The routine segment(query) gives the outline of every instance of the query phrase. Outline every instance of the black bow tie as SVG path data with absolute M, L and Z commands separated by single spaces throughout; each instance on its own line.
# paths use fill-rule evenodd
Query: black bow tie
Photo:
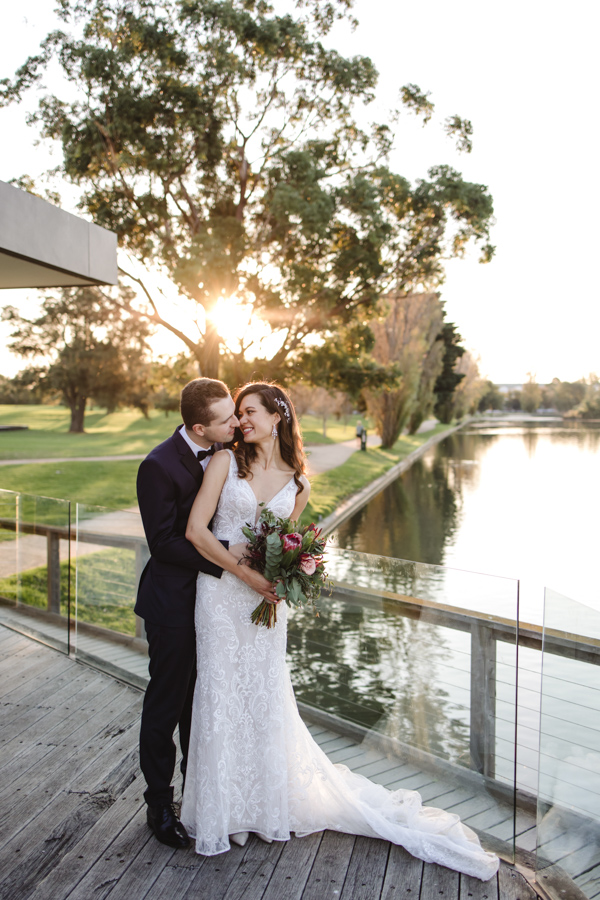
M 215 453 L 215 449 L 213 445 L 207 450 L 201 450 L 197 451 L 197 457 L 199 461 L 201 461 L 211 456 Z

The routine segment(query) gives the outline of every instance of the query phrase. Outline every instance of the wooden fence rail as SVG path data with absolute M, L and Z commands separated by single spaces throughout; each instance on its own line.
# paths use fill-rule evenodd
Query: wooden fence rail
M 469 633 L 471 646 L 470 699 L 470 751 L 471 769 L 488 779 L 495 780 L 496 708 L 496 650 L 498 641 L 505 642 L 600 666 L 600 641 L 560 631 L 546 629 L 545 635 L 541 627 L 479 612 L 466 610 L 376 588 L 366 588 L 336 583 L 332 597 L 347 605 L 380 607 L 385 601 L 386 609 L 406 618 L 417 619 L 436 625 Z M 60 540 L 78 541 L 101 546 L 130 549 L 135 552 L 136 588 L 150 554 L 144 536 L 114 534 L 81 528 L 35 523 L 17 522 L 9 518 L 0 518 L 0 528 L 25 534 L 47 536 L 48 611 L 60 613 Z M 136 637 L 144 637 L 143 623 L 139 618 L 136 622 Z M 518 666 L 515 675 L 515 693 L 517 688 Z

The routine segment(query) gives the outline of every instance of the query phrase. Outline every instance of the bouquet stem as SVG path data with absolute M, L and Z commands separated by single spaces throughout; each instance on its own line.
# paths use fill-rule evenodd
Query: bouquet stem
M 255 608 L 251 615 L 251 621 L 257 625 L 263 625 L 269 628 L 274 627 L 277 621 L 277 604 L 269 603 L 265 600 L 262 600 L 260 604 Z

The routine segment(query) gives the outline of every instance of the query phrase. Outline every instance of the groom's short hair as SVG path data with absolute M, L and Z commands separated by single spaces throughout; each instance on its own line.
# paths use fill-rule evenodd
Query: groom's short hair
M 191 431 L 195 424 L 209 425 L 213 418 L 211 407 L 214 402 L 230 395 L 229 389 L 222 381 L 208 378 L 197 378 L 185 385 L 181 392 L 180 405 L 181 416 L 186 427 Z

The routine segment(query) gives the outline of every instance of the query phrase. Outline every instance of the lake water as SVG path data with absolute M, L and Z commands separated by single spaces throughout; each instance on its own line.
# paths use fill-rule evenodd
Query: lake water
M 600 426 L 541 422 L 536 424 L 484 423 L 464 428 L 433 448 L 409 470 L 339 528 L 334 538 L 338 547 L 516 579 L 521 581 L 521 620 L 541 624 L 544 586 L 600 611 L 600 578 L 598 572 L 598 519 L 600 507 Z
M 543 624 L 545 587 L 552 589 L 548 626 L 600 639 L 600 581 L 597 570 L 600 493 L 600 427 L 541 422 L 533 424 L 492 422 L 472 424 L 442 441 L 337 530 L 331 568 L 333 579 L 381 596 L 379 604 L 323 599 L 321 620 L 293 615 L 289 633 L 289 658 L 298 698 L 460 765 L 470 766 L 471 649 L 469 632 L 446 627 L 423 612 L 418 620 L 405 617 L 381 590 L 515 621 L 518 601 L 520 622 Z M 600 693 L 596 666 L 546 654 L 543 690 L 540 651 L 519 647 L 517 785 L 535 795 L 540 767 L 540 791 L 547 800 L 566 802 L 582 814 L 595 816 L 600 798 Z M 515 762 L 516 654 L 514 645 L 498 640 L 495 712 L 495 761 L 497 778 L 512 784 Z M 348 549 L 365 555 L 358 557 L 345 554 Z M 412 566 L 397 560 L 416 560 Z

